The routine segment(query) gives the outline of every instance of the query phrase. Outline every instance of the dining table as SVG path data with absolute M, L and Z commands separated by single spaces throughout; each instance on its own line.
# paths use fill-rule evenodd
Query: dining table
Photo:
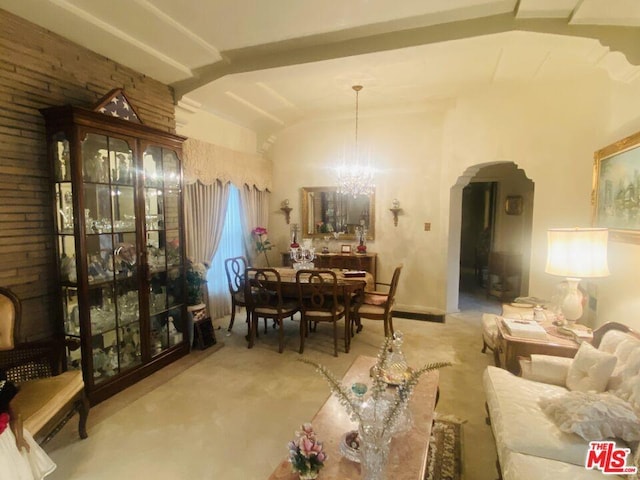
M 363 296 L 358 294 L 364 291 L 372 291 L 375 287 L 374 279 L 372 274 L 368 272 L 357 272 L 340 269 L 329 269 L 336 273 L 338 295 L 345 307 L 345 325 L 346 353 L 350 351 L 351 335 L 351 313 L 353 302 L 357 302 Z M 293 268 L 281 267 L 276 267 L 275 269 L 280 276 L 280 284 L 283 297 L 289 299 L 298 299 L 298 291 L 296 281 L 296 276 L 297 270 Z M 270 276 L 267 274 L 267 282 L 264 287 L 269 288 L 269 282 Z M 276 281 L 275 276 L 273 276 L 273 281 Z
M 439 370 L 432 370 L 422 375 L 408 404 L 412 417 L 412 426 L 407 432 L 397 435 L 392 439 L 389 456 L 385 471 L 387 479 L 400 480 L 424 480 L 427 457 L 435 408 L 438 396 Z M 361 478 L 360 464 L 343 456 L 339 445 L 348 431 L 357 430 L 357 426 L 350 418 L 345 408 L 332 393 L 312 419 L 311 424 L 323 446 L 325 452 L 328 456 L 318 478 L 322 480 L 356 480 Z M 347 387 L 368 377 L 371 367 L 377 362 L 375 357 L 358 355 L 345 375 L 341 383 Z M 286 457 L 277 466 L 270 476 L 268 480 L 298 480 L 298 473 L 293 473 L 290 461 Z

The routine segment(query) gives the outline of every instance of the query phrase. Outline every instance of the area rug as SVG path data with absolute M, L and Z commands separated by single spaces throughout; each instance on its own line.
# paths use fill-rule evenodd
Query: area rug
M 462 443 L 461 439 L 462 429 L 462 424 L 458 422 L 454 422 L 446 420 L 436 419 L 432 428 L 432 430 L 427 459 L 427 465 L 425 475 L 425 480 L 461 480 L 462 450 Z

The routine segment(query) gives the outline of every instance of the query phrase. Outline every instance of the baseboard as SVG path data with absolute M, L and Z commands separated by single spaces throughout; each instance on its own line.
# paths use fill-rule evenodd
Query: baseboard
M 413 312 L 393 309 L 392 314 L 393 317 L 410 319 L 423 321 L 427 321 L 441 323 L 445 323 L 445 314 L 439 314 L 423 312 Z

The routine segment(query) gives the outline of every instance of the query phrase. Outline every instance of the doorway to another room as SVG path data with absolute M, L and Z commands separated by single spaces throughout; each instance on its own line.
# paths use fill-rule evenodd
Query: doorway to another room
M 473 182 L 465 186 L 462 193 L 462 208 L 460 254 L 459 307 L 462 310 L 479 309 L 476 307 L 490 307 L 497 303 L 495 299 L 487 296 L 487 290 L 489 278 L 489 271 L 488 266 L 493 234 L 496 197 L 498 182 Z
M 452 199 L 452 209 L 457 204 L 459 218 L 459 233 L 454 229 L 449 233 L 458 237 L 460 244 L 451 254 L 459 254 L 457 265 L 459 269 L 449 285 L 456 284 L 458 310 L 479 310 L 485 312 L 500 312 L 502 303 L 510 302 L 519 297 L 528 295 L 529 269 L 533 212 L 534 184 L 518 166 L 510 161 L 470 168 L 451 192 L 458 197 Z

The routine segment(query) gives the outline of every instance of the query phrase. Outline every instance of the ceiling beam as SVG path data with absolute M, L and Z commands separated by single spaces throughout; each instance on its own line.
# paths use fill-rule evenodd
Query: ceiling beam
M 589 25 L 568 25 L 566 19 L 516 19 L 513 12 L 480 18 L 367 35 L 359 28 L 311 36 L 221 52 L 223 60 L 193 70 L 193 77 L 172 84 L 177 101 L 188 93 L 227 75 L 322 61 L 372 53 L 514 31 L 518 31 L 580 37 L 596 39 L 604 46 L 624 54 L 631 64 L 640 65 L 640 28 L 632 27 Z

